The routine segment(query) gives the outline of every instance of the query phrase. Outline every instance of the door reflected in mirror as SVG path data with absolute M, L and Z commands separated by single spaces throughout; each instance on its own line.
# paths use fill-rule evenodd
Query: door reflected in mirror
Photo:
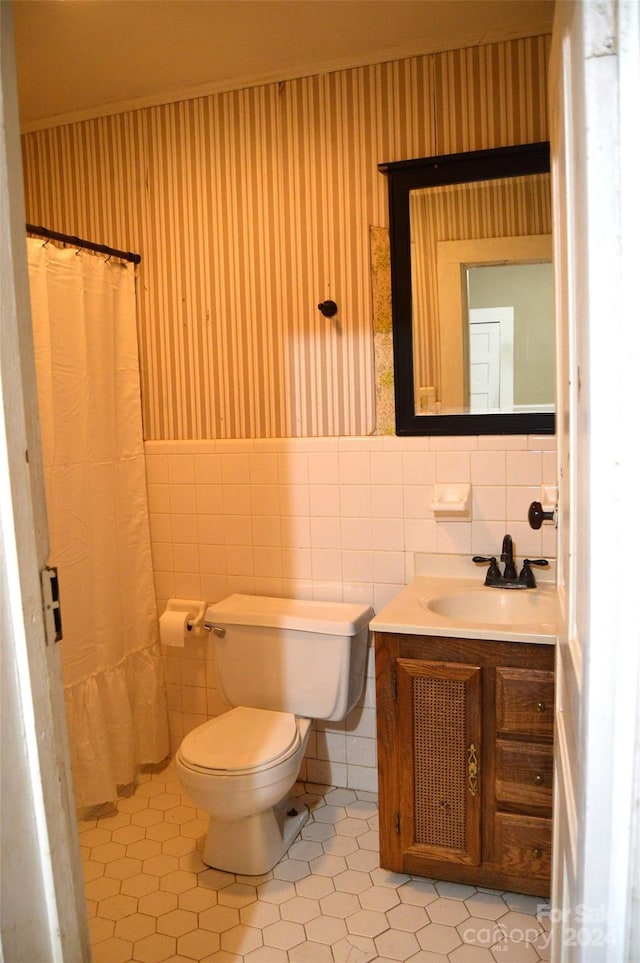
M 465 434 L 549 432 L 554 431 L 555 391 L 555 327 L 551 233 L 552 213 L 548 144 L 536 144 L 383 165 L 381 169 L 389 175 L 396 422 L 398 434 Z

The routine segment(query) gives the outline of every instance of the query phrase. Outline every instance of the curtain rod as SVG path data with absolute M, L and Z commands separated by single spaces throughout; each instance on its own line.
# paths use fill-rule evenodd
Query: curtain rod
M 73 236 L 53 231 L 43 227 L 26 224 L 26 229 L 27 233 L 52 240 L 58 241 L 78 247 L 86 249 L 112 257 L 116 257 L 134 264 L 139 264 L 141 260 L 141 255 L 122 251 Z

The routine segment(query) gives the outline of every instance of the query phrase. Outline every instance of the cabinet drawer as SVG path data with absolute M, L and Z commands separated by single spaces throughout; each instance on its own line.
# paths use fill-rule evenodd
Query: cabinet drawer
M 496 746 L 496 797 L 498 804 L 519 806 L 525 809 L 532 808 L 552 810 L 553 750 L 552 746 L 520 742 L 509 742 L 498 740 Z
M 537 879 L 550 879 L 551 870 L 552 824 L 551 819 L 503 814 L 496 814 L 495 830 L 496 860 L 505 872 Z
M 511 668 L 497 668 L 496 673 L 496 722 L 498 731 L 512 734 L 549 737 L 553 737 L 554 717 L 554 677 L 552 672 Z

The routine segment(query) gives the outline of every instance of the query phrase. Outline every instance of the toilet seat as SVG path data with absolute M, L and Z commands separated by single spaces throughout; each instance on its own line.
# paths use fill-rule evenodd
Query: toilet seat
M 195 771 L 233 776 L 270 768 L 286 759 L 295 752 L 300 744 L 300 734 L 295 716 L 290 713 L 244 707 L 236 707 L 220 716 L 214 718 L 199 726 L 185 737 L 179 751 L 182 764 Z

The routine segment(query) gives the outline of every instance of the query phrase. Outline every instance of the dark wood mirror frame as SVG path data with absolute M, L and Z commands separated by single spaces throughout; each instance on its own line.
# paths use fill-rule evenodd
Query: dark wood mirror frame
M 391 272 L 396 430 L 397 435 L 553 434 L 555 430 L 555 414 L 548 412 L 454 414 L 417 414 L 415 410 L 413 345 L 409 199 L 411 190 L 434 186 L 550 172 L 549 142 L 538 143 L 381 164 L 378 169 L 388 177 L 390 230 Z

